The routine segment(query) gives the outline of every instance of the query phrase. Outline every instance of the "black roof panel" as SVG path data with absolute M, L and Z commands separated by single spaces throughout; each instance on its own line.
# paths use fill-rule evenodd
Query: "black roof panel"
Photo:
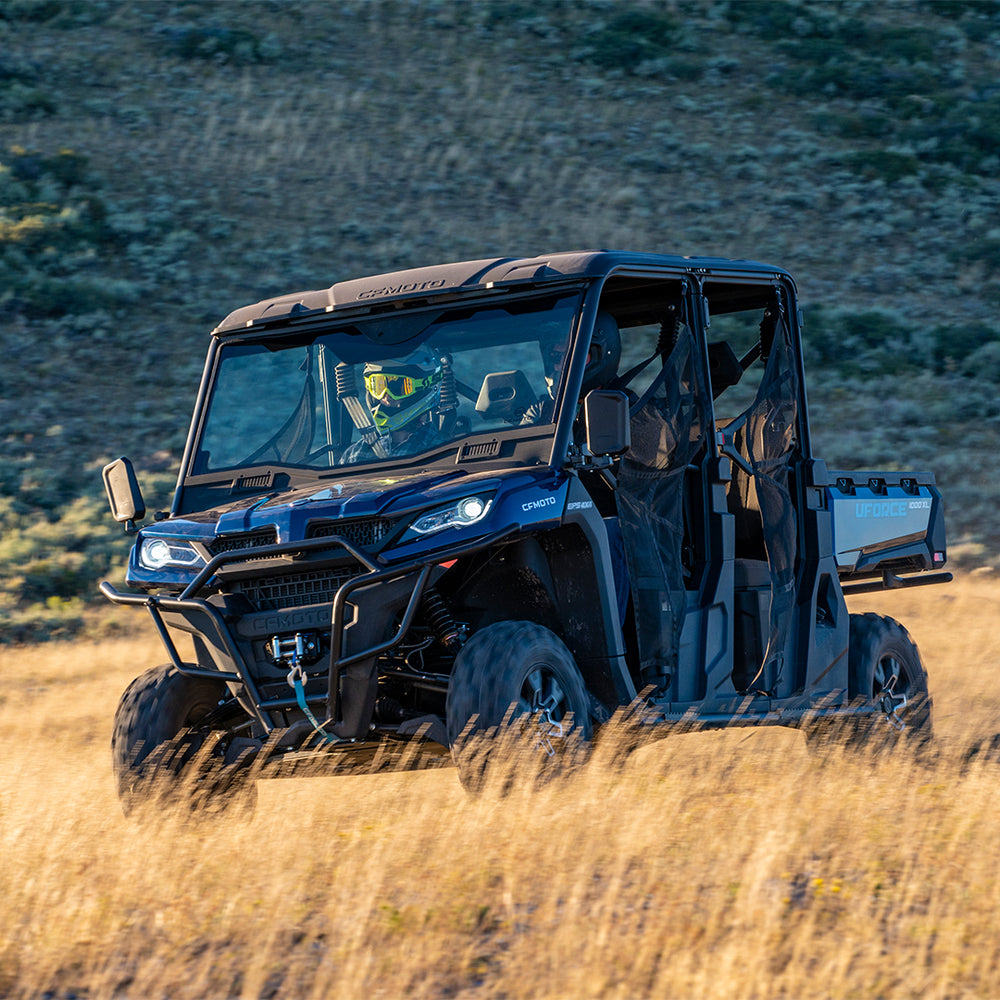
M 782 269 L 752 261 L 738 261 L 712 257 L 695 257 L 607 250 L 591 250 L 544 255 L 528 258 L 508 257 L 477 260 L 422 267 L 339 282 L 326 289 L 299 292 L 268 299 L 233 311 L 215 328 L 214 333 L 231 332 L 265 322 L 320 312 L 329 312 L 386 300 L 415 298 L 501 284 L 577 278 L 597 278 L 623 268 L 663 268 L 677 271 L 750 272 L 784 275 Z

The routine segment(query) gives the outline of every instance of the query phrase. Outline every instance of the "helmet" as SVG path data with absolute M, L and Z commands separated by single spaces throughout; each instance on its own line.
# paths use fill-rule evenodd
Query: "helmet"
M 582 395 L 607 383 L 617 374 L 621 351 L 621 339 L 617 322 L 610 313 L 602 311 L 597 314 L 592 335 L 583 380 Z
M 612 314 L 602 311 L 597 316 L 589 347 L 582 388 L 582 394 L 606 384 L 616 375 L 621 353 L 621 339 L 617 323 Z M 560 339 L 542 346 L 543 360 L 545 368 L 545 380 L 550 396 L 554 397 L 556 383 L 565 360 L 567 345 L 564 340 Z
M 383 362 L 365 363 L 363 375 L 367 399 L 375 425 L 383 433 L 404 428 L 438 405 L 443 374 L 441 359 L 427 348 L 420 348 L 403 359 L 389 359 Z

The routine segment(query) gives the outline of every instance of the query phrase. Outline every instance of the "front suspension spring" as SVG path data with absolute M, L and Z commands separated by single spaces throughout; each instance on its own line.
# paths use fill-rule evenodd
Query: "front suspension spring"
M 427 620 L 440 642 L 450 650 L 455 650 L 462 644 L 463 631 L 454 618 L 444 599 L 435 588 L 431 587 L 425 591 L 423 599 L 423 607 Z

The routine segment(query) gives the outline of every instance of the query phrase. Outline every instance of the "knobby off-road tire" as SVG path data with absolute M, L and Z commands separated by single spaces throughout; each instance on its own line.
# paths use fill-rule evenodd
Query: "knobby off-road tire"
M 817 723 L 807 730 L 807 737 L 821 743 L 830 740 L 881 754 L 903 749 L 920 755 L 929 750 L 933 735 L 932 702 L 928 687 L 928 678 L 917 648 L 904 627 L 893 619 L 872 613 L 850 615 L 849 656 L 849 696 L 853 705 L 868 704 L 878 709 L 874 714 L 826 724 Z M 885 706 L 896 705 L 896 715 L 905 725 L 904 729 L 893 728 L 881 706 L 884 701 Z M 906 695 L 906 706 L 899 704 L 899 695 Z
M 492 741 L 515 740 L 518 749 L 529 752 L 541 778 L 553 774 L 592 736 L 588 694 L 576 663 L 563 642 L 548 629 L 526 620 L 491 624 L 473 635 L 456 658 L 447 700 L 447 735 L 463 786 L 472 793 L 483 789 L 494 761 L 489 748 Z
M 197 725 L 228 695 L 225 684 L 180 673 L 171 664 L 151 668 L 134 680 L 124 692 L 115 714 L 112 736 L 112 762 L 120 803 L 126 816 L 133 814 L 140 804 L 168 807 L 178 803 L 199 814 L 232 811 L 252 813 L 256 803 L 255 784 L 243 779 L 237 768 L 209 755 L 206 743 L 221 736 Z

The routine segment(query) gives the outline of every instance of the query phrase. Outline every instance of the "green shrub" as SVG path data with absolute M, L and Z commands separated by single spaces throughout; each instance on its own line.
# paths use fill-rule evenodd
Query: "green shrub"
M 63 599 L 56 597 L 24 607 L 10 607 L 5 604 L 0 593 L 0 643 L 23 643 L 72 638 L 82 632 L 86 624 L 84 603 L 77 598 Z
M 912 154 L 879 148 L 849 155 L 845 161 L 846 165 L 867 180 L 882 180 L 892 183 L 909 176 L 916 176 L 922 171 L 921 159 Z
M 11 146 L 0 165 L 0 306 L 33 318 L 90 313 L 136 301 L 141 289 L 120 272 L 116 259 L 123 238 L 109 225 L 107 208 L 95 189 L 100 185 L 89 172 L 87 158 L 67 148 L 50 155 Z
M 61 18 L 78 16 L 86 6 L 83 0 L 6 0 L 0 10 L 0 20 L 40 23 L 48 22 Z
M 973 24 L 980 23 L 985 19 L 991 20 L 996 24 L 1000 24 L 1000 3 L 995 0 L 924 0 L 921 6 L 938 17 L 959 20 L 971 15 Z
M 934 364 L 937 372 L 958 371 L 968 374 L 976 374 L 969 362 L 974 355 L 989 345 L 1000 343 L 1000 333 L 984 325 L 938 326 L 932 331 Z
M 9 568 L 1 586 L 10 604 L 20 608 L 32 603 L 44 602 L 53 597 L 64 600 L 91 597 L 99 577 L 110 572 L 113 565 L 120 562 L 128 548 L 109 527 L 108 520 L 94 499 L 81 496 L 69 504 L 56 519 L 50 521 L 40 509 L 26 510 L 11 498 L 0 499 L 0 564 Z
M 732 26 L 740 30 L 769 37 L 778 37 L 792 32 L 793 24 L 810 13 L 804 5 L 786 0 L 730 0 L 719 8 L 721 16 Z
M 986 343 L 969 353 L 958 367 L 959 372 L 966 377 L 982 379 L 1000 385 L 1000 340 L 994 340 Z M 994 399 L 994 412 L 998 404 Z
M 237 28 L 214 24 L 197 25 L 191 24 L 180 27 L 171 27 L 164 29 L 167 51 L 183 59 L 204 59 L 241 66 L 267 62 L 278 57 L 280 49 L 274 36 L 269 35 L 262 38 L 246 28 Z
M 605 70 L 620 70 L 626 74 L 634 74 L 643 63 L 663 59 L 675 48 L 684 28 L 681 23 L 662 11 L 626 6 L 605 23 L 586 34 L 581 57 Z
M 834 310 L 815 307 L 805 312 L 803 336 L 806 366 L 823 376 L 836 372 L 840 375 L 867 379 L 882 375 L 918 374 L 930 368 L 933 362 L 936 342 L 933 335 L 921 325 L 888 310 L 866 310 L 862 311 Z
M 892 131 L 894 123 L 888 114 L 869 108 L 865 108 L 852 113 L 841 113 L 824 110 L 817 112 L 813 115 L 813 122 L 817 130 L 824 134 L 834 134 L 853 139 L 882 139 Z
M 1000 230 L 991 230 L 984 236 L 964 240 L 951 250 L 949 256 L 952 261 L 959 264 L 980 266 L 987 274 L 1000 274 Z
M 15 80 L 0 81 L 0 120 L 10 122 L 22 121 L 53 116 L 57 111 L 57 103 L 50 95 L 39 89 Z

